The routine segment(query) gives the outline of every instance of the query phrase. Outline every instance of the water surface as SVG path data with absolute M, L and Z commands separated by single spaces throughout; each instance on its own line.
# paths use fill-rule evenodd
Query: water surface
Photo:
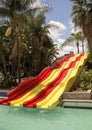
M 7 106 L 0 105 L 0 130 L 92 130 L 92 110 L 84 109 L 80 109 L 62 108 L 58 107 L 54 109 L 50 110 L 37 109 L 23 108 L 19 108 L 15 107 Z

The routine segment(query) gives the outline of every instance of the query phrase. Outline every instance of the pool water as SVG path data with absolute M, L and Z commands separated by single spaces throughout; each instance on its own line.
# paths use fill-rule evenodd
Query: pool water
M 23 108 L 19 108 L 15 107 L 7 106 L 0 105 L 0 130 L 92 130 L 92 110 L 86 109 L 80 109 L 62 108 L 58 107 L 54 109 L 50 110 L 37 109 Z

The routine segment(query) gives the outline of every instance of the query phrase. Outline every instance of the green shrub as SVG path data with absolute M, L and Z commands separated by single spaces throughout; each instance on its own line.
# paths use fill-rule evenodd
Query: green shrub
M 80 76 L 81 83 L 80 84 L 80 88 L 85 89 L 92 89 L 92 69 L 87 70 L 86 67 L 85 67 L 81 73 Z

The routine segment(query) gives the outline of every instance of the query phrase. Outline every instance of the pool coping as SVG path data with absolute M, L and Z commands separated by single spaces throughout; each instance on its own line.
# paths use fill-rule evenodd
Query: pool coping
M 65 99 L 60 102 L 60 107 L 69 108 L 79 108 L 92 109 L 92 100 L 76 100 L 78 99 L 74 100 L 68 100 L 70 99 L 67 100 Z

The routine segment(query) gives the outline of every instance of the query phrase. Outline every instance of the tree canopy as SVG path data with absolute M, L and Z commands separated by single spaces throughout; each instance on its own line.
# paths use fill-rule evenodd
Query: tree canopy
M 72 15 L 73 23 L 76 25 L 74 26 L 78 26 L 82 28 L 83 32 L 86 37 L 88 41 L 88 44 L 90 53 L 92 53 L 92 0 L 71 0 L 73 3 Z

